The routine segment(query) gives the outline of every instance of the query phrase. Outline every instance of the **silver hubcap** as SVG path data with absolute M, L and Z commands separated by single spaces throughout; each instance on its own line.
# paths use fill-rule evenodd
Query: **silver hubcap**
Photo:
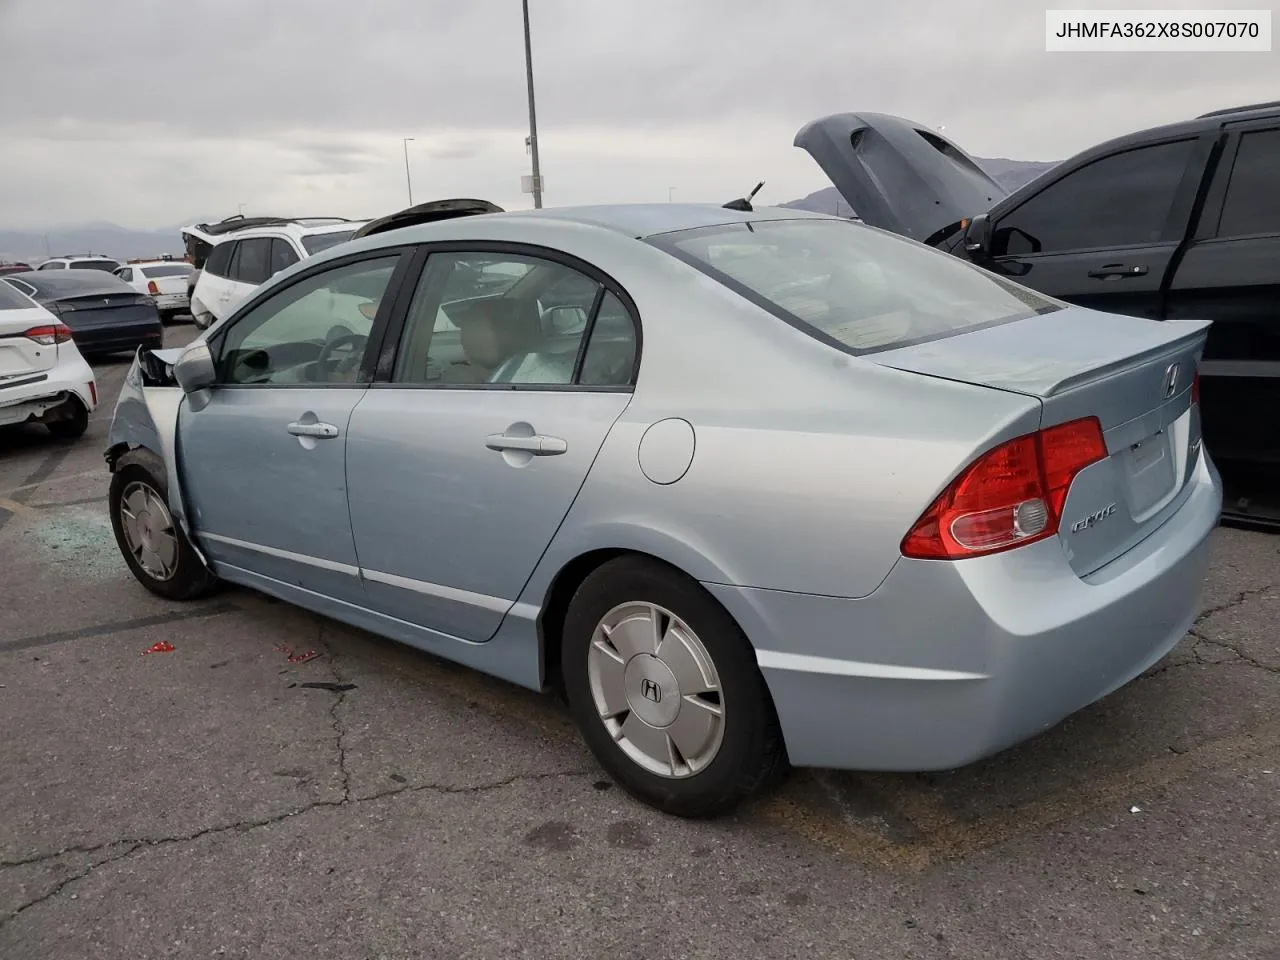
M 142 481 L 134 481 L 125 488 L 120 505 L 121 526 L 128 548 L 140 567 L 154 580 L 167 581 L 177 572 L 178 543 L 173 521 L 165 503 L 152 487 Z
M 719 679 L 709 653 L 690 627 L 660 605 L 628 602 L 609 611 L 596 628 L 588 654 L 588 676 L 594 704 L 610 735 L 633 761 L 654 774 L 681 779 L 698 773 L 714 760 L 723 740 L 724 708 Z

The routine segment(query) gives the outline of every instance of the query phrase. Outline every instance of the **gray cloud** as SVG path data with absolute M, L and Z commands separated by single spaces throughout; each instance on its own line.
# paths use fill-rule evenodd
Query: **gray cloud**
M 519 206 L 518 176 L 527 170 L 523 43 L 519 0 L 270 0 L 188 0 L 123 7 L 94 0 L 0 0 L 0 138 L 0 211 L 24 223 L 108 217 L 129 223 L 168 223 L 179 211 L 312 202 L 374 213 L 398 205 L 404 176 L 400 137 L 412 136 L 411 163 L 425 190 L 487 196 Z M 767 178 L 772 199 L 787 200 L 823 185 L 820 171 L 790 143 L 796 128 L 817 115 L 853 108 L 895 112 L 937 126 L 975 154 L 1056 160 L 1107 136 L 1274 94 L 1280 54 L 1049 54 L 1044 51 L 1044 4 L 1028 0 L 902 1 L 876 5 L 835 0 L 793 0 L 787 7 L 762 0 L 531 0 L 540 135 L 550 203 L 666 198 L 669 185 L 684 199 L 736 196 L 755 178 Z

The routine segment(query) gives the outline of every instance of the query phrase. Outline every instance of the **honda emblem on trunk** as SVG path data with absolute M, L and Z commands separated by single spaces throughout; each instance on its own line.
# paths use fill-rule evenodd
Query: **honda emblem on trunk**
M 1168 399 L 1174 396 L 1177 389 L 1179 377 L 1179 367 L 1177 363 L 1173 363 L 1167 368 L 1164 376 L 1163 393 L 1164 399 Z

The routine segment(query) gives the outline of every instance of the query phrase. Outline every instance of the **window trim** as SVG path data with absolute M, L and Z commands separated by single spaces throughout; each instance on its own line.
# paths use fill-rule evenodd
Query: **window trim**
M 398 245 L 362 251 L 312 265 L 282 283 L 274 284 L 269 281 L 255 289 L 254 293 L 233 313 L 207 341 L 215 366 L 219 370 L 226 338 L 231 330 L 261 304 L 296 285 L 323 273 L 361 262 L 398 257 L 388 282 L 387 291 L 380 302 L 355 379 L 349 383 L 265 383 L 249 384 L 215 383 L 212 389 L 334 389 L 367 388 L 373 379 L 377 349 L 383 341 L 390 316 L 399 303 L 412 257 L 411 245 Z
M 5 276 L 0 278 L 5 282 L 16 288 L 30 298 L 35 299 L 39 292 L 35 286 L 25 281 L 15 277 Z M 28 288 L 22 291 L 21 287 Z
M 636 387 L 643 353 L 643 332 L 638 309 L 627 290 L 610 275 L 593 264 L 560 250 L 535 244 L 507 241 L 478 241 L 442 241 L 420 244 L 413 258 L 412 269 L 399 295 L 379 349 L 377 367 L 370 388 L 404 390 L 606 393 L 633 393 Z M 574 380 L 578 378 L 604 293 L 612 292 L 629 314 L 635 334 L 636 349 L 628 384 L 623 385 L 545 384 L 499 383 L 401 383 L 392 380 L 397 353 L 403 341 L 408 310 L 431 255 L 450 253 L 478 254 L 489 253 L 534 258 L 553 262 L 577 271 L 600 285 L 584 330 L 574 365 Z
M 1197 187 L 1205 171 L 1206 135 L 1184 133 L 1130 145 L 1099 156 L 1091 156 L 1084 162 L 1060 171 L 1055 168 L 1053 178 L 1006 210 L 997 212 L 993 209 L 990 219 L 993 235 L 1004 221 L 1017 214 L 1023 207 L 1076 174 L 1100 163 L 1128 153 L 1172 144 L 1187 143 L 1190 147 L 1181 177 L 1173 195 L 1159 238 L 1132 244 L 1111 244 L 1018 254 L 1006 253 L 989 258 L 992 263 L 1040 259 L 1048 257 L 1140 249 L 1179 243 L 1185 235 L 1195 188 L 1191 187 L 1193 195 L 1188 199 L 1189 180 L 1194 179 Z

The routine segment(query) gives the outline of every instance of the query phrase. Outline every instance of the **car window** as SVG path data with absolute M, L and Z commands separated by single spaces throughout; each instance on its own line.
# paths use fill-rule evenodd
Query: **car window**
M 301 238 L 304 249 L 311 255 L 315 255 L 321 251 L 337 245 L 351 238 L 355 232 L 355 227 L 349 230 L 335 231 L 306 235 Z
M 266 281 L 269 276 L 269 264 L 271 240 L 267 238 L 252 238 L 239 241 L 231 266 L 230 279 L 247 284 L 258 285 Z
M 0 283 L 0 310 L 31 309 L 34 305 L 31 299 L 21 293 L 20 288 L 16 286 L 17 282 Z
M 271 242 L 270 259 L 270 272 L 272 276 L 299 262 L 299 258 L 288 241 L 282 238 L 273 238 Z
M 81 261 L 75 261 L 69 264 L 70 269 L 77 270 L 96 270 L 106 272 L 114 272 L 119 265 L 116 261 L 106 260 L 83 260 Z
M 1230 179 L 1219 224 L 1218 236 L 1223 238 L 1280 233 L 1280 129 L 1249 132 L 1242 135 Z
M 37 289 L 32 285 L 22 280 L 10 277 L 1 277 L 3 281 L 28 296 L 34 298 L 38 293 Z
M 46 262 L 38 267 L 39 270 L 46 270 L 61 269 L 65 268 L 63 263 Z
M 214 276 L 221 277 L 228 277 L 230 270 L 230 261 L 235 244 L 230 242 L 224 242 L 213 247 L 206 260 L 202 271 Z
M 780 317 L 807 331 L 815 330 L 855 354 L 937 339 L 980 326 L 1061 309 L 1060 303 L 959 258 L 896 235 L 835 218 L 825 219 L 758 221 L 673 232 L 650 240 L 653 245 L 670 251 Z
M 1164 235 L 1171 208 L 1191 154 L 1194 141 L 1186 140 L 1131 150 L 1105 157 L 1070 173 L 1027 200 L 995 224 L 990 248 L 992 256 L 1048 254 L 1087 249 L 1120 247 L 1158 242 Z
M 345 264 L 291 284 L 234 320 L 214 350 L 219 359 L 219 382 L 226 384 L 280 384 L 355 383 L 367 338 L 399 256 L 391 256 Z
M 127 282 L 131 282 L 133 278 L 133 272 L 131 268 L 125 268 L 117 271 L 117 275 L 123 280 Z
M 503 254 L 441 253 L 430 256 L 410 305 L 393 374 L 395 382 L 449 385 L 504 383 L 534 385 L 568 385 L 572 382 L 584 336 L 602 285 L 569 266 L 540 258 Z
M 140 268 L 140 271 L 144 277 L 151 278 L 176 277 L 187 276 L 193 272 L 193 268 L 188 264 L 173 264 L 171 265 L 159 265 Z

